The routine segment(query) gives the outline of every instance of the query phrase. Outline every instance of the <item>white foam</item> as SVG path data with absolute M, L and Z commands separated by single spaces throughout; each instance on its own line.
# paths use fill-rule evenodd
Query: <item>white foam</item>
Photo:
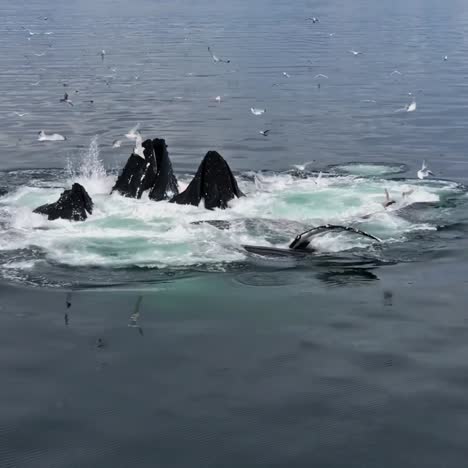
M 49 221 L 43 216 L 31 213 L 37 206 L 57 200 L 62 190 L 55 187 L 22 187 L 0 199 L 0 250 L 9 250 L 35 246 L 45 251 L 48 259 L 58 263 L 74 266 L 90 265 L 120 268 L 130 266 L 153 267 L 179 267 L 204 264 L 218 265 L 242 260 L 246 254 L 241 248 L 242 244 L 287 246 L 291 238 L 278 228 L 278 238 L 283 239 L 276 244 L 259 229 L 249 229 L 242 220 L 261 219 L 273 221 L 282 220 L 305 227 L 328 223 L 339 224 L 357 223 L 361 217 L 369 215 L 364 222 L 369 231 L 388 242 L 404 239 L 405 234 L 414 230 L 432 228 L 429 224 L 413 223 L 399 216 L 397 208 L 416 202 L 434 202 L 439 200 L 440 193 L 454 188 L 447 184 L 416 181 L 378 180 L 351 176 L 329 177 L 325 174 L 317 185 L 315 178 L 298 179 L 288 174 L 255 174 L 254 181 L 239 179 L 239 185 L 248 196 L 230 202 L 230 209 L 208 211 L 201 207 L 177 205 L 166 202 L 152 202 L 145 194 L 140 201 L 109 193 L 116 177 L 107 174 L 99 158 L 98 142 L 95 138 L 75 169 L 70 169 L 67 178 L 63 183 L 64 188 L 78 180 L 92 196 L 95 206 L 93 213 L 85 222 L 71 222 L 64 220 Z M 355 248 L 365 248 L 370 243 L 358 236 L 334 233 L 328 233 L 313 239 L 314 247 L 323 252 L 335 252 Z M 207 224 L 194 225 L 189 223 L 203 220 L 219 220 L 236 221 L 229 230 L 222 230 Z M 383 206 L 385 187 L 397 204 L 385 210 Z M 180 184 L 182 191 L 190 179 L 184 177 Z M 404 198 L 402 193 L 411 190 L 411 194 Z

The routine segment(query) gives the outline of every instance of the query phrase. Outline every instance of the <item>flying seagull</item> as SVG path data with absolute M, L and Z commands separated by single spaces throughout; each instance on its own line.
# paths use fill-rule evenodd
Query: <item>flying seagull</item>
M 28 115 L 30 114 L 28 113 L 23 112 L 25 113 L 23 113 L 14 111 L 16 112 L 13 113 L 19 117 L 22 117 Z
M 63 102 L 68 104 L 72 106 L 73 106 L 73 102 L 69 99 L 68 93 L 65 93 L 64 96 L 64 98 L 60 99 L 60 102 Z
M 114 140 L 112 144 L 112 147 L 115 148 L 119 148 L 121 145 L 122 141 L 120 140 Z
M 295 168 L 300 171 L 304 171 L 308 165 L 312 164 L 315 161 L 311 161 L 301 164 L 299 164 L 291 165 Z
M 266 137 L 266 135 L 267 137 L 270 131 L 270 129 L 266 129 L 268 130 L 263 130 L 259 132 L 262 135 Z
M 400 75 L 401 77 L 402 73 L 401 72 L 397 70 L 393 70 L 390 74 L 391 76 L 396 75 Z
M 218 58 L 212 51 L 210 46 L 208 46 L 208 50 L 212 58 L 215 63 L 230 63 L 230 60 L 226 60 Z
M 423 161 L 421 169 L 417 172 L 417 177 L 422 180 L 426 178 L 430 175 L 434 175 L 428 168 L 425 161 Z
M 38 141 L 63 141 L 67 139 L 65 137 L 61 135 L 56 133 L 52 134 L 46 134 L 45 131 L 41 130 L 38 134 Z
M 318 74 L 316 75 L 315 75 L 314 79 L 321 78 L 328 79 L 328 76 L 323 74 Z
M 100 54 L 101 56 L 102 61 L 104 61 L 106 53 L 107 52 L 103 49 Z
M 385 189 L 385 202 L 383 202 L 383 207 L 386 208 L 396 203 L 395 200 L 391 199 L 389 193 L 387 189 Z
M 416 101 L 414 99 L 410 104 L 406 106 L 405 110 L 407 111 L 405 112 L 412 112 L 416 111 L 417 107 Z
M 251 111 L 251 113 L 254 115 L 258 116 L 264 114 L 266 111 L 266 109 L 254 108 L 252 106 Z
M 319 22 L 319 19 L 316 17 L 308 17 L 310 18 L 306 18 L 306 20 L 310 20 L 311 21 L 315 24 L 315 23 Z
M 140 135 L 138 130 L 140 124 L 138 123 L 124 136 L 127 138 L 131 140 L 135 140 L 139 137 L 137 136 Z
M 363 53 L 355 50 L 349 50 L 349 52 L 355 56 L 361 55 Z
M 287 72 L 283 72 L 283 76 L 287 77 L 285 78 L 290 78 L 291 77 Z

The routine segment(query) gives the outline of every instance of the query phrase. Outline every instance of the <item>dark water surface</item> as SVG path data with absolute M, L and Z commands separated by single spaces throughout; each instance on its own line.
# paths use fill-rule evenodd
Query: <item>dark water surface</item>
M 329 1 L 134 1 L 64 2 L 43 0 L 0 2 L 0 468 L 111 467 L 205 467 L 460 468 L 468 461 L 468 247 L 466 130 L 468 126 L 468 6 L 463 0 Z M 195 170 L 206 150 L 217 149 L 230 162 L 249 197 L 225 212 L 171 211 L 166 205 L 107 197 L 107 187 L 130 153 L 132 144 L 123 135 L 138 122 L 144 137 L 165 137 L 179 180 Z M 241 243 L 284 247 L 295 234 L 311 225 L 338 221 L 365 229 L 384 240 L 379 246 L 356 243 L 345 248 L 341 237 L 322 240 L 320 255 L 307 259 L 259 258 L 242 253 Z M 55 197 L 71 180 L 67 165 L 85 168 L 80 174 L 96 201 L 97 213 L 83 225 L 52 224 L 34 217 L 31 208 Z M 398 210 L 360 217 L 380 205 L 384 187 L 397 198 Z M 413 180 L 424 158 L 437 177 L 428 182 Z M 38 130 L 66 135 L 66 142 L 37 142 Z M 314 160 L 309 172 L 290 172 L 292 165 Z M 231 229 L 189 225 L 207 218 Z M 213 63 L 206 46 L 231 63 Z M 418 104 L 416 112 L 398 112 L 414 98 Z M 75 106 L 58 103 L 66 89 Z M 250 107 L 267 108 L 264 116 L 252 116 Z M 410 187 L 414 192 L 405 205 L 400 194 Z M 323 185 L 313 182 L 322 169 Z M 120 148 L 111 148 L 117 138 L 124 140 Z M 267 139 L 258 131 L 272 129 Z M 318 16 L 319 24 L 304 18 Z

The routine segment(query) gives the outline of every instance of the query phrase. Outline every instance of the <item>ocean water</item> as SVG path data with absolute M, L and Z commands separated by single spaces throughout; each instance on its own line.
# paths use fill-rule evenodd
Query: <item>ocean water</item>
M 466 465 L 468 420 L 467 215 L 468 43 L 468 5 L 460 0 L 332 1 L 176 1 L 136 0 L 60 2 L 49 0 L 0 2 L 0 298 L 0 467 L 27 467 L 419 467 L 456 468 Z M 198 207 L 124 198 L 110 191 L 134 144 L 124 135 L 137 125 L 145 138 L 165 138 L 181 190 L 188 184 L 207 150 L 218 150 L 230 164 L 246 197 L 231 202 L 227 210 L 208 211 Z M 32 210 L 54 200 L 75 181 L 84 185 L 96 203 L 93 215 L 84 223 L 50 222 Z M 380 241 L 344 232 L 325 232 L 313 238 L 314 255 L 261 256 L 248 253 L 243 245 L 285 249 L 298 233 L 323 224 L 341 224 L 369 232 Z M 38 131 L 65 135 L 66 141 L 39 142 Z M 424 160 L 435 176 L 421 181 L 416 175 Z M 396 203 L 384 209 L 385 189 Z M 207 47 L 226 62 L 213 62 Z M 59 102 L 66 91 L 74 106 Z M 251 107 L 267 110 L 255 117 Z

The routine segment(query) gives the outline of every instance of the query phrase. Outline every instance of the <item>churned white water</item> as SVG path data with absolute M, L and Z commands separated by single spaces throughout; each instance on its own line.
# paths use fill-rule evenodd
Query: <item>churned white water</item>
M 141 200 L 125 198 L 116 193 L 109 195 L 117 175 L 106 172 L 99 158 L 98 142 L 94 138 L 77 167 L 69 166 L 63 180 L 33 180 L 0 198 L 0 252 L 34 248 L 45 252 L 46 259 L 57 264 L 73 266 L 98 266 L 118 268 L 137 266 L 161 268 L 236 262 L 247 258 L 242 244 L 286 247 L 295 234 L 314 226 L 328 223 L 360 226 L 387 242 L 403 241 L 408 233 L 415 230 L 435 229 L 432 224 L 411 222 L 399 215 L 399 208 L 418 202 L 437 202 L 442 194 L 458 189 L 456 184 L 438 181 L 390 180 L 349 175 L 335 176 L 324 174 L 319 181 L 314 174 L 309 178 L 298 178 L 288 173 L 251 173 L 249 177 L 239 177 L 239 184 L 246 197 L 231 201 L 229 209 L 209 211 L 201 207 L 182 206 L 165 202 L 153 202 L 145 194 Z M 85 222 L 51 221 L 32 211 L 39 205 L 56 201 L 63 190 L 76 181 L 84 185 L 95 203 L 94 213 Z M 321 252 L 338 252 L 349 249 L 369 246 L 369 241 L 359 237 L 335 233 L 327 233 L 314 239 L 313 245 Z M 230 229 L 221 229 L 209 224 L 190 224 L 206 220 L 225 220 L 231 222 Z M 385 187 L 396 202 L 387 209 L 383 208 Z M 182 190 L 191 178 L 183 177 L 179 179 Z M 384 174 L 389 170 L 383 165 L 380 170 Z M 23 267 L 32 268 L 29 259 Z M 358 170 L 359 165 L 353 165 L 353 171 Z

